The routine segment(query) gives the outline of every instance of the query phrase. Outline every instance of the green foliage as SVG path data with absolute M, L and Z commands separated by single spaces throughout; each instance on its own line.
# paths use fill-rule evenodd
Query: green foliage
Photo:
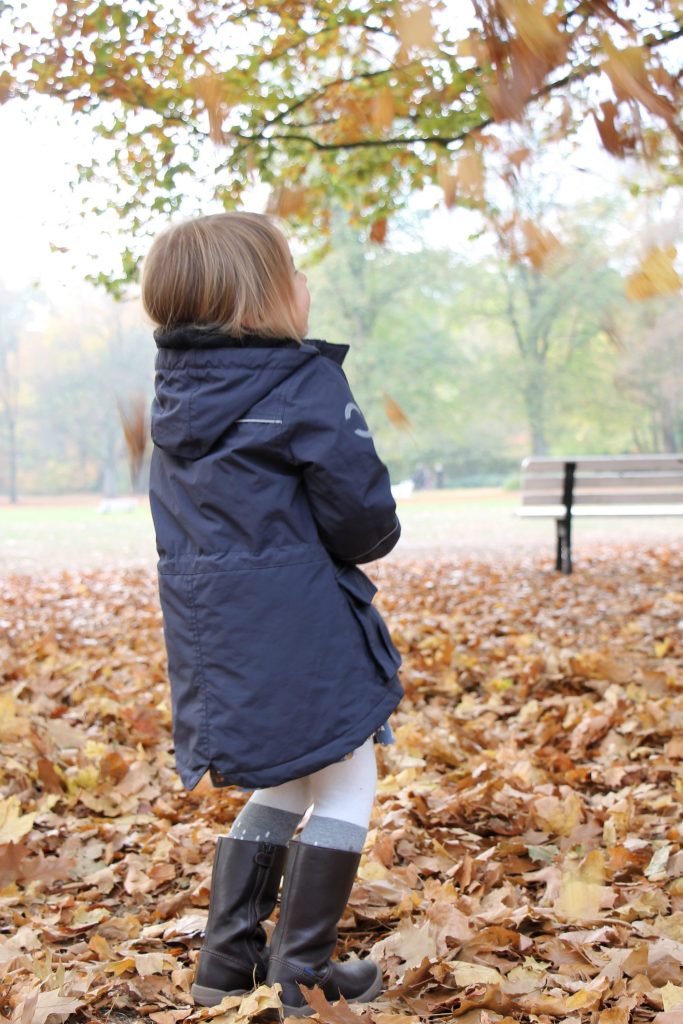
M 529 263 L 487 258 L 470 264 L 448 251 L 397 251 L 366 244 L 341 213 L 333 219 L 329 253 L 307 269 L 313 310 L 310 334 L 352 346 L 344 367 L 395 483 L 421 472 L 434 483 L 439 464 L 445 485 L 497 485 L 516 476 L 521 459 L 532 451 L 534 426 L 528 401 L 529 381 L 542 388 L 541 427 L 548 451 L 554 454 L 680 450 L 683 445 L 681 367 L 681 299 L 674 295 L 636 304 L 625 299 L 625 283 L 605 242 L 623 211 L 600 212 L 592 205 L 572 209 L 571 226 L 547 268 L 536 270 Z M 20 493 L 128 488 L 129 484 L 117 400 L 134 407 L 141 391 L 150 398 L 154 349 L 149 325 L 143 323 L 136 303 L 116 303 L 90 290 L 73 296 L 73 309 L 18 320 L 13 386 Z M 0 490 L 8 487 L 8 433 L 0 433 Z M 510 318 L 511 289 L 517 324 Z M 543 375 L 533 377 L 539 358 Z

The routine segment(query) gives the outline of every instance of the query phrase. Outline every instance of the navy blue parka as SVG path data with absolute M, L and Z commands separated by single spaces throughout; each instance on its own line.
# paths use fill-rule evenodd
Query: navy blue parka
M 153 453 L 150 486 L 151 507 L 157 538 L 159 582 L 171 690 L 176 763 L 185 786 L 193 788 L 208 768 L 214 784 L 257 788 L 277 785 L 337 762 L 382 726 L 403 695 L 397 673 L 401 659 L 377 610 L 371 604 L 377 588 L 356 565 L 385 556 L 398 541 L 400 530 L 387 474 L 340 365 L 349 347 L 318 341 L 297 342 L 248 336 L 240 340 L 194 327 L 154 332 L 158 348 L 152 416 Z

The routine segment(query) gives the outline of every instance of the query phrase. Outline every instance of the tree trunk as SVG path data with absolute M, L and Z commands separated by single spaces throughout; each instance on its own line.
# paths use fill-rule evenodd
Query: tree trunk
M 532 444 L 532 454 L 542 456 L 548 454 L 548 447 L 546 437 L 545 408 L 545 383 L 542 371 L 537 369 L 532 373 L 524 389 L 524 397 Z
M 107 499 L 116 498 L 118 491 L 118 441 L 116 428 L 118 424 L 112 418 L 105 421 L 103 432 L 102 483 L 103 498 Z
M 8 496 L 11 504 L 18 504 L 18 487 L 17 480 L 18 458 L 16 428 L 16 424 L 12 416 L 8 414 L 7 423 L 8 451 L 9 474 L 8 485 Z

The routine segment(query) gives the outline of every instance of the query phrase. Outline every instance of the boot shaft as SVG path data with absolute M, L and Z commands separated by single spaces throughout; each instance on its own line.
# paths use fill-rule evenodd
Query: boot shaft
M 210 903 L 204 945 L 219 951 L 224 947 L 229 948 L 240 942 L 255 943 L 259 948 L 265 944 L 265 934 L 259 923 L 272 913 L 275 906 L 286 855 L 286 847 L 265 843 L 222 837 L 218 840 L 212 873 Z
M 330 849 L 294 841 L 289 845 L 285 867 L 280 917 L 272 938 L 271 955 L 292 962 L 302 962 L 316 971 L 332 957 L 337 943 L 337 928 L 349 898 L 356 875 L 361 855 L 355 852 Z

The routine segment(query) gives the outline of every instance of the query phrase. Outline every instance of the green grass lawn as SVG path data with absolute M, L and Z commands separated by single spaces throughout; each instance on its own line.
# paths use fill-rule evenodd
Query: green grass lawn
M 96 497 L 29 500 L 16 506 L 0 504 L 0 569 L 3 573 L 143 565 L 153 566 L 156 559 L 153 529 L 146 499 L 141 499 L 133 511 L 99 512 L 100 499 Z M 516 558 L 532 552 L 552 559 L 554 547 L 554 523 L 550 520 L 522 520 L 512 514 L 518 503 L 518 494 L 491 488 L 416 492 L 411 498 L 398 501 L 403 530 L 402 539 L 392 558 L 439 555 L 455 557 Z M 635 519 L 604 518 L 575 522 L 575 560 L 580 563 L 581 553 L 600 543 L 643 545 L 683 542 L 683 518 Z

